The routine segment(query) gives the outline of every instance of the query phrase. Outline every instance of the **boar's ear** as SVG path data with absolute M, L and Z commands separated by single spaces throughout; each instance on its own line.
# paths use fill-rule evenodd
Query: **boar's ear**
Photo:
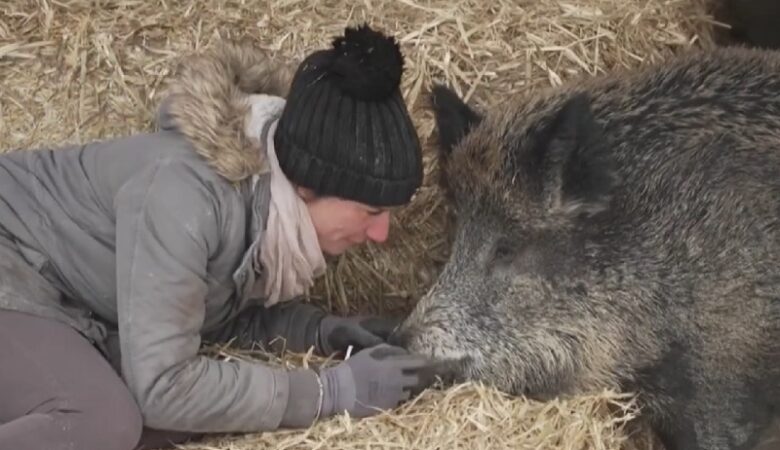
M 439 154 L 445 158 L 450 155 L 453 149 L 472 128 L 481 121 L 482 117 L 461 100 L 454 91 L 440 84 L 435 84 L 431 92 L 431 102 L 435 118 L 436 126 L 439 137 Z
M 543 167 L 541 184 L 544 198 L 550 210 L 578 216 L 589 216 L 605 210 L 608 206 L 614 181 L 613 177 L 612 160 L 604 143 L 600 126 L 595 120 L 591 108 L 590 98 L 584 94 L 576 94 L 565 102 L 561 108 L 555 113 L 550 123 L 536 141 L 536 147 L 531 151 L 537 153 L 533 158 Z

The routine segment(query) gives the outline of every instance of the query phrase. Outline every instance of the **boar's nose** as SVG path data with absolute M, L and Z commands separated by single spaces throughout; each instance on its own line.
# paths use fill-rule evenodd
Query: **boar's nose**
M 387 342 L 391 345 L 398 346 L 406 349 L 410 341 L 411 335 L 407 330 L 403 328 L 399 328 L 390 335 Z

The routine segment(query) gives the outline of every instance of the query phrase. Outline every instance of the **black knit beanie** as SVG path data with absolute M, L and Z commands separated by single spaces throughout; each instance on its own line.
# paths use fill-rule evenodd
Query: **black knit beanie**
M 311 53 L 299 66 L 294 76 L 288 97 L 274 137 L 279 166 L 292 183 L 311 189 L 318 195 L 339 197 L 378 207 L 398 206 L 408 202 L 421 183 L 423 175 L 421 151 L 418 137 L 399 89 L 403 66 L 403 58 L 396 41 L 364 25 L 357 28 L 346 28 L 344 36 L 333 39 L 332 48 Z

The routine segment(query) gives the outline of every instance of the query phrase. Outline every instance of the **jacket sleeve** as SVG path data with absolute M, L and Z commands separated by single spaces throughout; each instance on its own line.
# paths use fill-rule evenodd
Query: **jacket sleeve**
M 268 350 L 278 352 L 285 350 L 296 352 L 307 352 L 312 346 L 316 352 L 320 350 L 317 345 L 317 331 L 321 321 L 327 314 L 321 309 L 298 300 L 276 304 L 268 308 L 261 306 L 254 306 L 242 312 L 232 321 L 217 332 L 205 338 L 218 343 L 231 341 L 233 345 L 239 348 L 250 348 L 258 343 Z
M 219 244 L 219 232 L 216 188 L 203 183 L 191 168 L 182 163 L 162 161 L 156 166 L 135 176 L 120 189 L 115 199 L 118 317 L 123 376 L 140 407 L 146 425 L 152 428 L 196 432 L 252 432 L 276 429 L 282 422 L 290 398 L 291 375 L 301 382 L 301 375 L 259 364 L 234 360 L 228 362 L 211 359 L 198 354 L 201 342 L 200 331 L 204 320 L 207 289 L 207 261 Z M 306 384 L 309 388 L 317 380 L 309 374 Z

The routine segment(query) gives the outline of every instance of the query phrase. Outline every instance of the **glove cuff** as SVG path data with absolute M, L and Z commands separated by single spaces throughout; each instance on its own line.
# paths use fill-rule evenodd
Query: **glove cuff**
M 327 315 L 323 310 L 314 306 L 305 304 L 300 307 L 303 308 L 307 308 L 301 313 L 306 315 L 305 322 L 302 320 L 302 326 L 305 331 L 304 336 L 305 348 L 308 349 L 313 346 L 315 353 L 321 354 L 320 335 L 321 323 Z
M 286 348 L 291 351 L 296 352 L 304 352 L 314 345 L 315 352 L 320 350 L 319 346 L 318 338 L 321 321 L 326 315 L 324 311 L 317 307 L 303 302 L 299 302 L 285 307 L 285 311 L 280 313 L 284 318 L 279 318 L 285 322 L 284 328 L 280 334 L 286 338 Z
M 321 417 L 327 417 L 348 411 L 351 412 L 356 402 L 356 384 L 352 370 L 346 363 L 341 363 L 334 367 L 323 369 L 320 375 L 323 387 L 323 393 Z
M 309 369 L 299 369 L 288 372 L 289 390 L 287 405 L 280 423 L 280 426 L 291 428 L 302 428 L 310 426 L 315 421 L 317 414 L 317 410 L 320 403 L 320 383 L 315 372 Z
M 327 356 L 332 355 L 335 351 L 329 343 L 327 338 L 332 331 L 336 318 L 337 317 L 326 313 L 319 321 L 316 328 L 315 345 L 315 349 L 320 355 Z

